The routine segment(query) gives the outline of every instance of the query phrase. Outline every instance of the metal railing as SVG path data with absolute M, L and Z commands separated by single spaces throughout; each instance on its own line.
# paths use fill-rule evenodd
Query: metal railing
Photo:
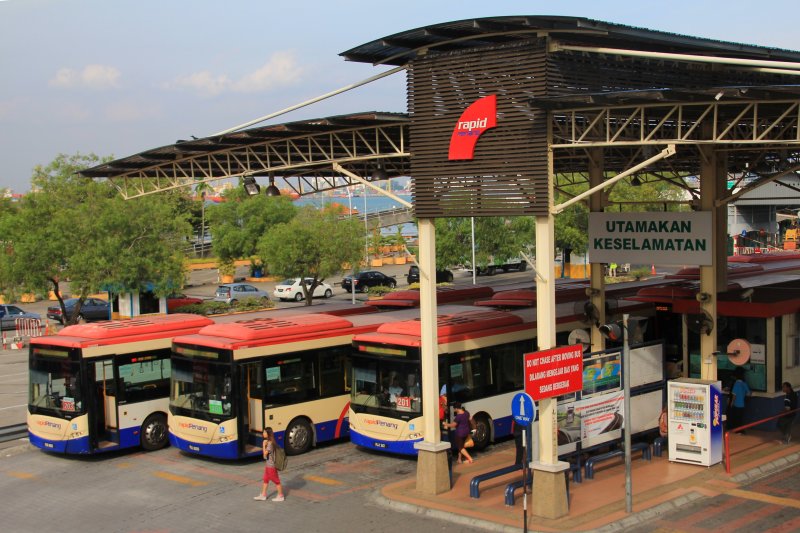
M 726 473 L 731 474 L 731 463 L 729 439 L 731 433 L 739 433 L 745 430 L 762 424 L 769 421 L 779 419 L 792 414 L 793 422 L 797 412 L 800 412 L 800 408 L 789 411 L 780 413 L 781 414 L 776 415 L 743 425 L 724 433 L 724 448 Z
M 6 442 L 23 438 L 28 436 L 28 431 L 26 422 L 21 424 L 12 425 L 10 426 L 0 427 L 0 442 Z

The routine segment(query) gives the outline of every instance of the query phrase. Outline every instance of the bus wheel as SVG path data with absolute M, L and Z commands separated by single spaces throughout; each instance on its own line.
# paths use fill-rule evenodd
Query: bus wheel
M 476 424 L 476 429 L 473 435 L 473 440 L 475 444 L 475 448 L 479 450 L 485 449 L 489 445 L 491 438 L 491 420 L 486 415 L 480 414 L 474 417 Z
M 300 419 L 292 421 L 284 434 L 284 447 L 287 455 L 298 455 L 307 452 L 311 447 L 313 435 L 311 428 L 307 421 Z
M 141 428 L 141 446 L 146 450 L 151 451 L 163 448 L 168 442 L 168 438 L 167 421 L 163 414 L 154 414 L 147 418 Z

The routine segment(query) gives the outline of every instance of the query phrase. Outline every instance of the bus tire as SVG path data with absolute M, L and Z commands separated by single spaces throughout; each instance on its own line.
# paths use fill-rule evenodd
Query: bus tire
M 147 418 L 141 428 L 141 445 L 145 450 L 152 451 L 160 449 L 166 446 L 168 442 L 168 436 L 167 419 L 163 414 L 157 413 Z
M 295 419 L 289 425 L 284 434 L 284 448 L 287 455 L 299 455 L 305 453 L 310 449 L 313 442 L 313 432 L 309 423 L 304 419 Z
M 472 437 L 475 445 L 475 449 L 482 450 L 488 446 L 491 440 L 491 432 L 492 424 L 490 418 L 485 414 L 479 414 L 473 417 L 476 423 L 476 429 Z

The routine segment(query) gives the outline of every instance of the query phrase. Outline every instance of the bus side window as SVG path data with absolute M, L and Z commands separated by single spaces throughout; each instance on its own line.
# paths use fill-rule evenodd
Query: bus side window
M 344 372 L 345 360 L 345 355 L 343 351 L 337 350 L 332 353 L 325 350 L 319 350 L 318 355 L 320 374 L 320 397 L 328 397 L 340 395 L 346 393 L 345 384 L 341 374 Z
M 169 358 L 157 359 L 121 365 L 118 370 L 121 383 L 120 391 L 124 397 L 119 399 L 132 403 L 156 399 L 166 396 L 169 391 L 169 383 L 171 362 Z

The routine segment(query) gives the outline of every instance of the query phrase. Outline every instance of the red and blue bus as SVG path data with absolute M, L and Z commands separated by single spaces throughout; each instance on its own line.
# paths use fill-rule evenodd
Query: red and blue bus
M 67 454 L 90 454 L 140 446 L 147 450 L 156 450 L 168 444 L 167 423 L 171 346 L 173 337 L 193 333 L 212 323 L 210 319 L 196 315 L 175 314 L 166 316 L 144 317 L 128 320 L 81 324 L 65 327 L 56 335 L 31 339 L 29 353 L 29 400 L 27 420 L 30 442 L 42 450 Z
M 268 425 L 274 429 L 276 438 L 290 456 L 303 453 L 318 443 L 347 437 L 350 433 L 347 418 L 350 393 L 348 359 L 354 335 L 377 330 L 380 325 L 419 317 L 419 308 L 377 313 L 355 314 L 345 316 L 317 313 L 240 321 L 209 326 L 195 334 L 174 338 L 173 349 L 169 424 L 170 444 L 188 453 L 226 459 L 233 459 L 261 454 L 262 430 Z

